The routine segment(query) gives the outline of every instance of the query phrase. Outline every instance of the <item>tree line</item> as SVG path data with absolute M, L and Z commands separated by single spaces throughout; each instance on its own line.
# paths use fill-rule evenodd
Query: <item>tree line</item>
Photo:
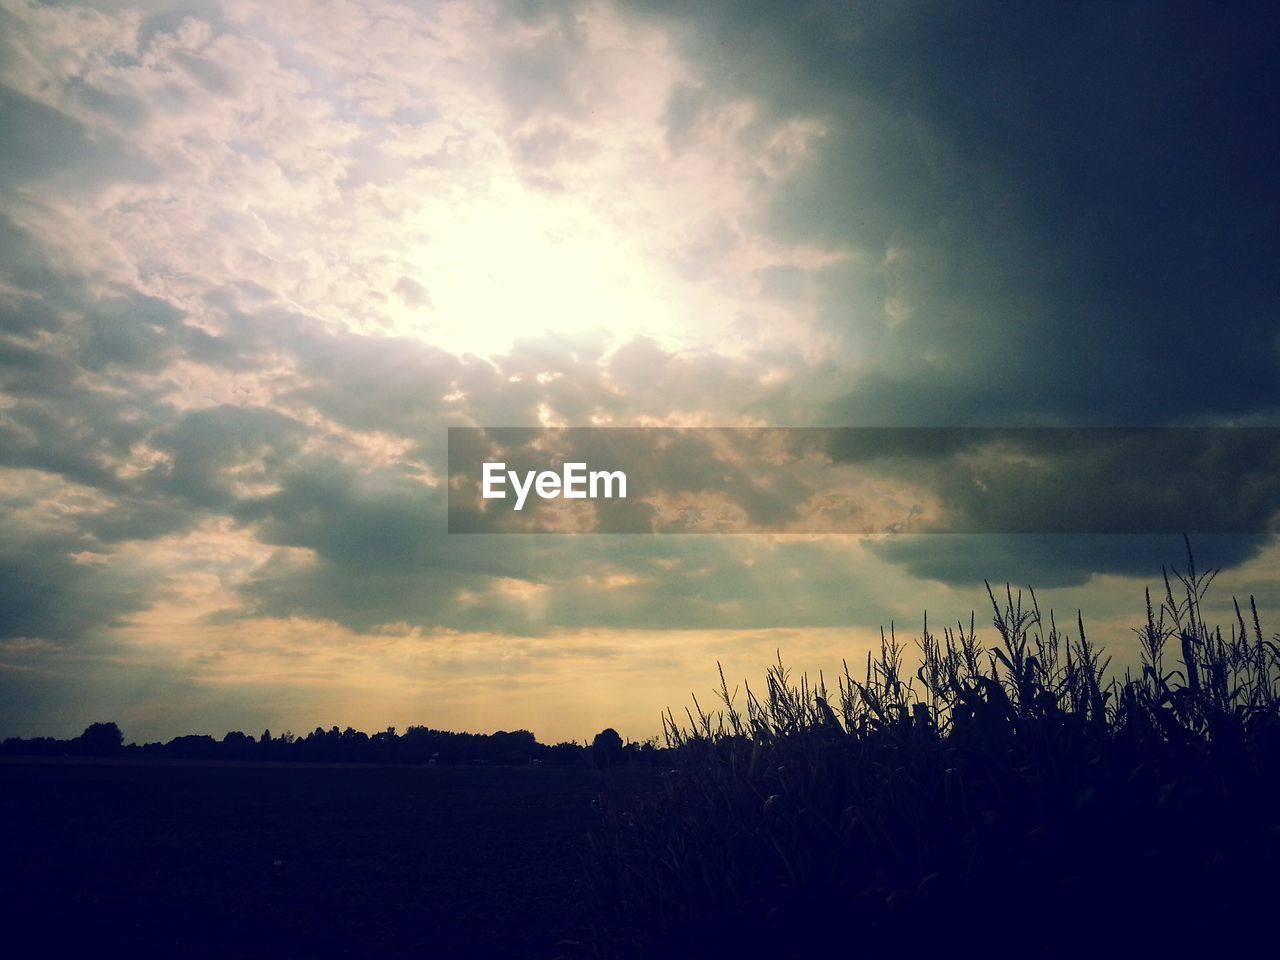
M 627 742 L 611 727 L 598 733 L 590 744 L 567 741 L 551 744 L 540 743 L 532 732 L 523 729 L 482 734 L 439 730 L 424 726 L 411 726 L 399 734 L 394 726 L 372 734 L 350 728 L 317 728 L 302 737 L 289 732 L 273 736 L 268 728 L 258 737 L 232 730 L 219 739 L 205 734 L 182 735 L 165 742 L 125 743 L 122 731 L 115 722 L 91 723 L 80 736 L 68 740 L 49 737 L 7 738 L 0 746 L 0 754 L 15 756 L 73 757 L 114 757 L 194 760 L 408 764 L 584 765 L 607 766 L 625 763 L 658 763 L 666 751 L 652 741 Z

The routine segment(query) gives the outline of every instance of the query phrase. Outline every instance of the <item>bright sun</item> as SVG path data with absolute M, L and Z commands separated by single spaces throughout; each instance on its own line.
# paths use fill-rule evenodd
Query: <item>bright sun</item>
M 671 282 L 644 257 L 644 253 L 581 204 L 556 196 L 548 198 L 513 183 L 493 186 L 484 196 L 459 203 L 448 218 L 425 226 L 429 240 L 408 253 L 406 260 L 430 291 L 430 306 L 402 309 L 398 321 L 404 329 L 454 352 L 493 355 L 506 352 L 515 340 L 551 332 L 563 335 L 603 332 L 616 341 L 643 334 L 666 342 L 680 341 L 680 324 L 663 289 Z

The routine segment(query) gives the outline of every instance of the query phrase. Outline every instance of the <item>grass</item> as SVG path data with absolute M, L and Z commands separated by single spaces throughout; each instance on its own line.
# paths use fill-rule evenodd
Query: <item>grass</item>
M 1146 601 L 1139 670 L 1116 675 L 1078 616 L 1069 629 L 1042 615 L 1034 594 L 989 591 L 995 637 L 987 648 L 972 620 L 936 634 L 926 625 L 912 652 L 891 629 L 858 677 L 846 665 L 834 688 L 790 675 L 781 660 L 767 672 L 762 691 L 730 692 L 721 672 L 720 705 L 710 712 L 695 702 L 680 721 L 668 712 L 665 735 L 675 760 L 660 789 L 645 798 L 601 802 L 583 882 L 593 910 L 592 954 L 599 957 L 800 957 L 838 943 L 851 952 L 895 951 L 911 956 L 965 948 L 985 956 L 1062 956 L 1140 950 L 1166 956 L 1215 954 L 1277 941 L 1270 918 L 1280 890 L 1280 638 L 1264 634 L 1254 602 L 1224 628 L 1207 624 L 1201 610 L 1214 573 L 1197 571 L 1189 546 L 1186 570 L 1166 573 L 1164 596 Z

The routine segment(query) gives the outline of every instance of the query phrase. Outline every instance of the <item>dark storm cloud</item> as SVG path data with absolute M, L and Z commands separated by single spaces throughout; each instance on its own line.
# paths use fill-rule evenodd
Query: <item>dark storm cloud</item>
M 57 190 L 78 193 L 118 180 L 143 180 L 158 173 L 154 166 L 131 155 L 125 143 L 109 136 L 90 136 L 82 124 L 67 115 L 0 84 L 0 188 L 8 190 L 37 180 Z M 115 104 L 94 101 L 94 109 L 110 110 Z
M 5 549 L 0 559 L 4 614 L 0 622 L 0 637 L 24 636 L 76 641 L 147 605 L 164 583 L 153 571 L 110 563 L 115 548 L 128 541 L 146 541 L 190 530 L 236 501 L 226 471 L 255 460 L 267 476 L 298 448 L 301 425 L 273 410 L 223 407 L 181 413 L 166 397 L 173 385 L 159 376 L 173 361 L 195 359 L 217 373 L 247 368 L 253 344 L 240 345 L 187 324 L 182 313 L 166 302 L 128 289 L 91 288 L 86 278 L 65 269 L 36 238 L 0 216 L 0 246 L 15 253 L 0 266 L 0 386 L 7 401 L 0 419 L 0 464 L 18 477 L 4 505 Z M 143 469 L 128 469 L 143 446 L 160 458 Z
M 448 612 L 454 595 L 464 586 L 492 576 L 512 575 L 518 568 L 512 561 L 485 560 L 466 548 L 450 550 L 443 536 L 438 494 L 414 479 L 388 471 L 371 476 L 333 459 L 310 462 L 303 459 L 285 474 L 280 492 L 241 503 L 235 510 L 240 520 L 256 524 L 261 542 L 309 551 L 306 560 L 280 555 L 258 570 L 242 591 L 251 615 L 308 617 L 331 620 L 362 631 L 387 622 L 439 623 Z
M 884 296 L 898 297 L 906 315 L 890 329 L 878 326 L 838 267 L 831 269 L 827 322 L 870 360 L 831 414 L 843 422 L 919 424 L 1045 422 L 1152 423 L 1276 411 L 1277 342 L 1272 267 L 1278 256 L 1280 187 L 1270 168 L 1280 142 L 1280 121 L 1267 105 L 1280 94 L 1276 41 L 1261 7 L 1186 3 L 1033 5 L 1012 3 L 870 4 L 733 2 L 683 7 L 638 3 L 633 7 L 692 21 L 687 42 L 714 86 L 756 99 L 776 113 L 817 116 L 829 129 L 813 163 L 778 198 L 771 224 L 779 235 L 902 255 L 880 273 Z M 676 140 L 704 94 L 686 93 L 672 103 L 670 136 Z
M 253 479 L 271 480 L 282 470 L 292 465 L 308 432 L 298 421 L 269 408 L 224 406 L 188 411 L 149 435 L 149 444 L 167 457 L 163 465 L 153 470 L 149 478 L 151 488 L 168 493 L 197 509 L 226 510 L 236 503 L 234 469 L 248 463 L 254 467 Z
M 196 357 L 215 367 L 234 364 L 237 348 L 183 322 L 182 314 L 164 301 L 132 291 L 90 293 L 82 278 L 52 266 L 36 239 L 0 217 L 0 244 L 22 249 L 22 255 L 0 273 L 8 289 L 0 299 L 0 386 L 10 401 L 0 422 L 0 462 L 7 466 L 44 470 L 121 495 L 136 485 L 120 478 L 117 468 L 130 458 L 134 446 L 176 414 L 164 397 L 165 385 L 138 379 L 161 371 L 177 358 Z
M 640 1 L 628 7 L 677 26 L 692 59 L 703 68 L 702 81 L 680 89 L 668 105 L 668 142 L 677 150 L 704 111 L 725 98 L 748 97 L 774 117 L 814 116 L 826 127 L 821 147 L 776 195 L 768 226 L 778 238 L 858 250 L 864 255 L 809 272 L 761 277 L 775 294 L 811 287 L 820 293 L 823 323 L 859 364 L 824 419 L 832 423 L 893 425 L 1275 423 L 1280 413 L 1280 354 L 1273 264 L 1280 258 L 1280 183 L 1270 170 L 1280 142 L 1280 121 L 1268 105 L 1280 91 L 1275 34 L 1262 7 L 1203 4 L 1090 3 L 1045 7 L 1017 3 L 889 4 L 715 2 L 681 7 Z M 969 584 L 1012 557 L 1053 582 L 1080 582 L 1094 572 L 1147 572 L 1162 552 L 1142 538 L 943 538 L 889 540 L 876 550 L 918 576 Z M 1053 478 L 1025 510 L 1047 517 L 1053 510 L 1119 512 L 1159 508 L 1116 480 L 1134 450 L 1073 463 L 1056 456 Z M 971 471 L 938 476 L 953 509 L 980 511 Z M 1224 473 L 1173 462 L 1164 486 L 1212 486 Z M 1229 566 L 1253 556 L 1261 542 L 1252 537 L 1221 542 L 1221 563 Z
M 940 497 L 949 517 L 948 529 L 967 532 L 1138 533 L 1165 529 L 1212 533 L 1260 533 L 1272 529 L 1280 514 L 1280 429 L 1229 427 L 1219 428 L 1040 428 L 831 431 L 821 435 L 833 438 L 827 449 L 835 462 L 888 463 L 904 479 L 914 476 Z
M 137 407 L 137 399 L 114 396 L 105 390 L 88 387 L 79 381 L 80 368 L 65 355 L 10 342 L 0 344 L 0 383 L 12 401 L 0 423 L 0 462 L 7 466 L 47 470 L 84 483 L 114 486 L 114 474 L 109 463 L 126 455 L 131 444 L 143 437 L 146 427 L 129 416 Z
M 117 621 L 122 616 L 145 607 L 152 584 L 144 574 L 125 574 L 76 559 L 77 554 L 96 545 L 91 537 L 71 531 L 54 533 L 28 529 L 10 517 L 0 528 L 0 640 L 25 637 L 63 641 L 79 639 Z
M 1037 588 L 1071 586 L 1084 583 L 1097 573 L 1152 578 L 1165 566 L 1185 569 L 1186 545 L 1179 535 L 973 535 L 898 536 L 872 545 L 873 553 L 888 561 L 900 565 L 913 577 L 961 586 L 975 586 L 981 583 L 1027 585 Z M 1198 568 L 1230 569 L 1255 558 L 1274 538 L 1267 535 L 1238 535 L 1212 534 L 1192 536 L 1190 540 Z
M 77 367 L 100 374 L 154 373 L 178 358 L 190 358 L 215 367 L 232 368 L 243 364 L 244 345 L 185 323 L 185 315 L 168 302 L 127 287 L 115 285 L 91 288 L 87 277 L 57 264 L 59 260 L 31 233 L 0 212 L 0 274 L 8 288 L 0 294 L 0 335 L 12 337 L 13 350 L 27 351 L 25 363 L 10 364 L 10 374 L 50 392 Z M 10 380 L 9 390 L 21 390 Z

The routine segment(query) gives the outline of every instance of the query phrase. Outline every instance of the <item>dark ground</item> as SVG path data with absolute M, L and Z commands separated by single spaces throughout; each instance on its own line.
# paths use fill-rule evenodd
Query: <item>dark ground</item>
M 582 936 L 572 890 L 593 799 L 603 788 L 633 790 L 654 774 L 647 770 L 617 770 L 606 774 L 579 767 L 407 767 L 0 760 L 0 948 L 7 956 L 324 957 L 451 957 L 546 960 L 571 951 L 556 943 Z

